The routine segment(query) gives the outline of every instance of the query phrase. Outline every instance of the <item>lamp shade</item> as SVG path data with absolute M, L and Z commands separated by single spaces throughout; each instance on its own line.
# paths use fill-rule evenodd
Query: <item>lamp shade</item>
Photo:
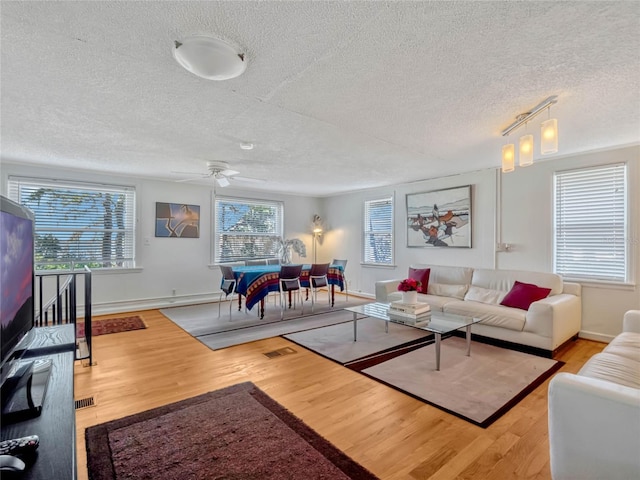
M 533 143 L 533 135 L 530 134 L 520 137 L 519 142 L 519 166 L 523 167 L 528 166 L 533 164 L 533 152 L 534 148 Z
M 514 159 L 515 155 L 515 151 L 514 144 L 508 144 L 503 146 L 502 151 L 502 172 L 506 173 L 514 171 L 515 166 Z
M 541 154 L 547 154 L 556 153 L 558 150 L 558 132 L 557 119 L 549 119 L 541 123 Z

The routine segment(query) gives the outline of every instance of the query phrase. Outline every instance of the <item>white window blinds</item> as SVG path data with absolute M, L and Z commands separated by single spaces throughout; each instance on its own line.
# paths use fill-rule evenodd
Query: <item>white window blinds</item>
M 554 271 L 562 276 L 578 279 L 623 282 L 628 280 L 626 164 L 616 164 L 607 166 L 569 171 L 556 173 L 554 177 L 555 201 L 555 222 Z
M 387 198 L 365 201 L 364 205 L 363 248 L 363 263 L 389 265 L 393 264 L 393 197 L 387 197 Z
M 283 236 L 283 204 L 279 202 L 218 197 L 215 201 L 214 240 L 215 263 L 233 262 L 259 258 L 272 258 L 278 256 L 279 239 Z
M 35 257 L 37 269 L 61 269 L 70 270 L 82 268 L 86 265 L 93 269 L 130 268 L 135 266 L 135 191 L 134 187 L 65 182 L 50 180 L 10 177 L 8 182 L 10 198 L 32 210 L 35 216 Z

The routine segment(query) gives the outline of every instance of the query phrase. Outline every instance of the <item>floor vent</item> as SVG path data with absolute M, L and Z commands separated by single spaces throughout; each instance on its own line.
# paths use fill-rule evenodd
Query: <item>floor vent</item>
M 263 354 L 270 359 L 276 358 L 279 357 L 286 355 L 297 353 L 295 350 L 289 347 L 285 347 L 277 350 L 265 353 Z
M 90 407 L 96 406 L 96 404 L 93 396 L 89 397 L 83 399 L 75 400 L 75 408 L 76 410 Z

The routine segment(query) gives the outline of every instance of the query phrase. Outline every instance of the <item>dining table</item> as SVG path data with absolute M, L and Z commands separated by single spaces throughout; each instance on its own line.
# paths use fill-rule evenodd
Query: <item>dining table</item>
M 246 309 L 251 310 L 256 304 L 260 304 L 260 318 L 264 318 L 264 300 L 270 292 L 280 292 L 279 281 L 280 265 L 255 265 L 251 266 L 232 266 L 236 282 L 236 293 L 238 293 L 238 309 L 242 310 L 242 299 L 244 296 Z M 338 286 L 342 292 L 344 289 L 344 267 L 341 265 L 330 265 L 327 277 L 332 308 L 335 300 L 335 287 Z M 300 283 L 303 288 L 310 289 L 310 284 L 309 273 L 311 268 L 311 264 L 304 264 L 302 270 L 300 278 Z

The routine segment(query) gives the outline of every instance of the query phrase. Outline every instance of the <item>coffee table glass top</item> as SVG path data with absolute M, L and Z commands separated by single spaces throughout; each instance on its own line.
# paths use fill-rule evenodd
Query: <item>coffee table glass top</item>
M 470 325 L 480 322 L 480 319 L 437 311 L 432 311 L 430 320 L 426 323 L 422 324 L 414 325 L 403 323 L 402 324 L 410 327 L 424 330 L 435 333 L 443 334 L 447 334 Z M 397 323 L 389 317 L 389 304 L 376 302 L 357 306 L 344 308 L 344 310 L 393 323 Z

